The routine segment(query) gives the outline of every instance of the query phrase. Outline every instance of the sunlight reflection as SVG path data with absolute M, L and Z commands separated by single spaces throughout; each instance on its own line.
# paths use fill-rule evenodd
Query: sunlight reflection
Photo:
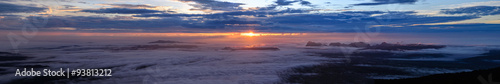
M 255 36 L 259 36 L 259 34 L 255 34 L 252 32 L 248 32 L 250 33 L 242 33 L 239 35 L 244 36 L 248 36 L 252 37 Z

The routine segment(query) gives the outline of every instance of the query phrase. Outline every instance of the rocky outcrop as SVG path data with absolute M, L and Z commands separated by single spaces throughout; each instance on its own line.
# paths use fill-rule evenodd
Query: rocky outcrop
M 383 43 L 367 47 L 366 49 L 372 49 L 389 50 L 413 50 L 430 49 L 440 49 L 445 47 L 447 46 L 441 45 L 433 45 L 417 44 L 392 44 L 384 42 Z
M 275 47 L 246 47 L 238 48 L 226 47 L 221 50 L 281 50 L 279 48 Z
M 388 50 L 413 50 L 430 49 L 440 49 L 446 47 L 445 45 L 435 45 L 417 44 L 402 44 L 396 43 L 398 44 L 393 44 L 385 42 L 379 43 L 381 44 L 371 45 L 370 44 L 363 42 L 353 42 L 348 44 L 344 44 L 339 42 L 334 42 L 327 45 L 330 46 L 347 47 L 352 47 L 369 49 L 373 49 Z M 320 43 L 310 41 L 308 41 L 306 45 L 307 46 L 327 46 Z
M 318 43 L 310 41 L 308 41 L 306 45 L 307 46 L 323 46 L 323 44 L 322 43 Z

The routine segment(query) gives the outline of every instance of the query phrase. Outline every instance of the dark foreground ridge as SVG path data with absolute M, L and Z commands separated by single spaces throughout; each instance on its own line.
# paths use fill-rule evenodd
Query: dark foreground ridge
M 411 58 L 437 58 L 450 56 L 454 56 L 446 53 L 427 53 L 423 52 L 419 53 L 395 53 L 391 51 L 380 51 L 363 50 L 351 53 L 350 55 L 350 63 L 338 63 L 342 61 L 333 61 L 325 63 L 319 65 L 294 67 L 284 72 L 278 73 L 281 80 L 279 83 L 290 84 L 288 83 L 307 84 L 370 84 L 374 83 L 379 84 L 498 84 L 500 81 L 500 62 L 495 60 L 500 60 L 500 50 L 490 50 L 487 52 L 471 58 L 458 59 L 455 61 L 436 61 L 432 60 L 426 61 L 392 60 L 386 58 L 398 58 L 402 59 Z M 310 55 L 313 56 L 317 56 L 333 58 L 345 58 L 345 54 L 341 52 L 310 52 L 317 55 Z M 418 72 L 419 70 L 426 71 L 438 71 L 442 69 L 455 70 L 457 72 L 427 73 Z M 386 79 L 377 79 L 377 77 L 383 77 L 386 76 L 408 76 L 401 79 L 394 79 L 390 80 Z M 396 67 L 408 67 L 410 66 L 413 68 L 393 68 Z M 469 70 L 461 71 L 465 69 Z
M 379 79 L 375 80 L 375 84 L 500 84 L 500 66 L 496 68 L 483 70 L 477 70 L 470 72 L 453 73 L 439 74 L 426 76 L 417 78 L 399 79 L 387 80 Z
M 375 83 L 380 84 L 500 84 L 500 67 L 496 67 L 496 68 L 489 69 L 477 70 L 471 72 L 451 73 L 433 75 L 425 76 L 417 78 L 399 79 L 389 80 L 375 80 Z M 500 63 L 492 62 L 492 60 L 500 60 L 500 50 L 490 50 L 489 52 L 485 53 L 480 56 L 470 58 L 462 59 L 460 60 L 466 62 L 475 63 L 472 65 L 483 66 L 498 66 L 499 64 Z

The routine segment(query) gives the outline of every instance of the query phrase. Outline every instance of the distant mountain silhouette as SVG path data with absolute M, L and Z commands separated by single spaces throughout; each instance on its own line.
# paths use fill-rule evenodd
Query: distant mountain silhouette
M 416 44 L 393 44 L 385 42 L 380 43 L 382 44 L 371 45 L 367 43 L 363 42 L 353 42 L 348 44 L 344 44 L 339 42 L 333 42 L 335 43 L 330 43 L 328 46 L 332 46 L 345 47 L 352 47 L 368 49 L 372 49 L 389 50 L 401 50 L 399 51 L 406 50 L 413 50 L 430 49 L 440 49 L 446 47 L 445 45 L 434 45 Z M 327 46 L 321 43 L 316 42 L 308 41 L 306 45 L 307 46 Z
M 157 40 L 159 41 L 148 42 L 151 43 L 185 43 L 183 42 L 178 41 L 164 40 Z

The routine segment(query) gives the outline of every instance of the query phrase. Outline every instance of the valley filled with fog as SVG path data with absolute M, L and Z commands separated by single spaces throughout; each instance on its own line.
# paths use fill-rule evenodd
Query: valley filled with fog
M 500 46 L 492 44 L 487 45 L 458 43 L 454 44 L 441 43 L 435 40 L 427 40 L 419 42 L 413 41 L 400 42 L 404 38 L 387 40 L 387 37 L 373 38 L 368 42 L 364 41 L 369 47 L 357 46 L 356 41 L 347 34 L 306 34 L 295 36 L 202 36 L 180 37 L 165 37 L 145 38 L 124 36 L 120 37 L 105 36 L 88 38 L 84 36 L 77 36 L 59 37 L 55 40 L 41 38 L 52 38 L 41 36 L 30 41 L 30 42 L 19 47 L 19 53 L 14 53 L 8 46 L 1 52 L 1 56 L 11 60 L 0 60 L 0 73 L 1 83 L 125 83 L 140 83 L 149 84 L 153 83 L 196 84 L 245 83 L 256 84 L 283 83 L 304 83 L 296 78 L 307 80 L 317 78 L 330 78 L 333 83 L 350 83 L 362 80 L 361 83 L 370 83 L 374 79 L 393 79 L 410 78 L 436 74 L 463 72 L 498 67 L 500 60 L 491 58 L 487 53 L 499 53 Z M 48 69 L 67 68 L 74 69 L 80 68 L 85 69 L 104 68 L 113 70 L 113 77 L 73 77 L 69 78 L 61 77 L 14 77 L 15 70 L 23 68 Z M 10 46 L 6 39 L 2 45 Z M 329 77 L 320 76 L 328 73 Z M 335 46 L 330 43 L 341 43 Z M 431 46 L 429 48 L 418 46 Z M 78 40 L 71 37 L 79 37 Z M 310 45 L 314 43 L 319 45 Z

